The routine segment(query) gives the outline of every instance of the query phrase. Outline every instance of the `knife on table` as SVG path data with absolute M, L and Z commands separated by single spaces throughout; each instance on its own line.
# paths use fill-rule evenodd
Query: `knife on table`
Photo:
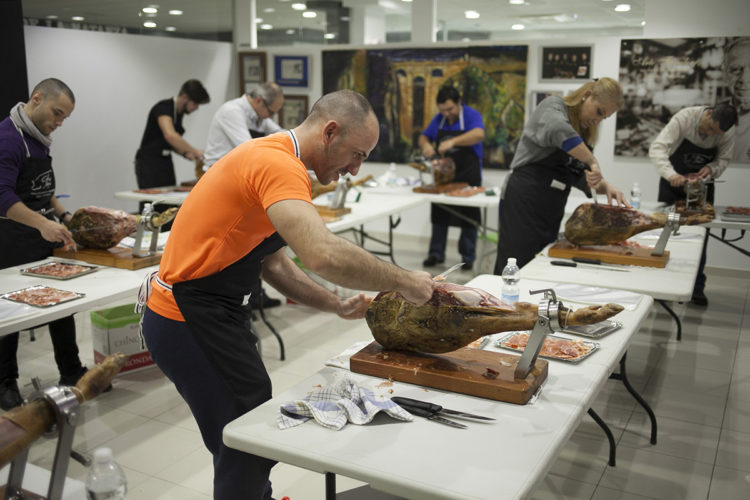
M 438 421 L 435 417 L 442 419 L 441 415 L 469 419 L 487 421 L 493 421 L 496 419 L 460 411 L 447 409 L 440 405 L 424 401 L 401 397 L 392 397 L 391 400 L 411 413 Z M 457 423 L 449 420 L 453 424 Z M 463 424 L 457 424 L 463 426 Z
M 582 267 L 587 267 L 617 271 L 625 272 L 629 272 L 631 269 L 606 265 L 602 264 L 601 260 L 578 257 L 573 257 L 572 261 L 554 260 L 550 261 L 551 264 L 556 266 L 575 267 L 581 266 Z

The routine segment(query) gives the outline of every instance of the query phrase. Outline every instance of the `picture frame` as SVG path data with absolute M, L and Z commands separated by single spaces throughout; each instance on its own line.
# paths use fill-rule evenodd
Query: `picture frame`
M 308 56 L 275 56 L 275 81 L 279 86 L 308 87 Z
M 266 81 L 266 52 L 239 52 L 238 57 L 239 89 L 241 94 L 248 93 L 258 85 Z
M 534 90 L 530 92 L 529 113 L 533 113 L 537 106 L 547 97 L 552 95 L 563 96 L 563 92 L 556 90 Z
M 592 46 L 566 46 L 542 47 L 541 66 L 541 81 L 563 81 L 588 80 L 592 78 Z
M 284 129 L 291 129 L 296 127 L 307 117 L 308 111 L 308 96 L 304 95 L 284 95 L 284 102 L 278 113 L 278 124 Z

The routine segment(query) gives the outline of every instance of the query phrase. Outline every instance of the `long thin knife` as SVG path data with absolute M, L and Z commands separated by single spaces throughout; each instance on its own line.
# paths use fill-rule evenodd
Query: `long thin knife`
M 615 271 L 625 272 L 629 272 L 631 269 L 626 268 L 610 266 L 599 263 L 593 259 L 586 259 L 586 261 L 578 260 L 574 262 L 568 261 L 554 260 L 550 261 L 551 264 L 556 266 L 575 267 L 584 267 L 598 269 L 603 269 Z M 582 258 L 575 257 L 574 260 Z
M 452 266 L 448 269 L 437 275 L 433 278 L 436 281 L 444 281 L 447 276 L 447 275 L 460 268 L 464 265 L 464 261 L 459 263 Z

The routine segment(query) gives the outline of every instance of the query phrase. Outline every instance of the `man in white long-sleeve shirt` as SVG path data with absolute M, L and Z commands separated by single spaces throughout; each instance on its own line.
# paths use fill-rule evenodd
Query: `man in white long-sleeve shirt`
M 282 90 L 277 84 L 270 82 L 261 85 L 256 89 L 238 98 L 225 102 L 216 112 L 209 127 L 207 143 L 204 154 L 204 169 L 208 168 L 235 147 L 252 138 L 265 136 L 283 130 L 271 117 L 281 109 L 284 99 Z
M 687 198 L 683 187 L 691 177 L 696 176 L 704 179 L 717 178 L 723 173 L 732 158 L 737 120 L 737 110 L 729 104 L 720 104 L 713 107 L 698 106 L 686 108 L 676 113 L 652 143 L 649 150 L 649 155 L 660 176 L 658 201 L 672 203 Z M 703 272 L 706 259 L 706 236 L 701 260 L 691 302 L 696 305 L 706 306 L 708 302 L 704 292 L 706 278 Z M 709 183 L 706 198 L 709 203 L 714 203 L 714 185 Z
M 283 130 L 272 118 L 282 107 L 284 99 L 282 90 L 276 83 L 268 82 L 261 85 L 256 89 L 238 98 L 225 102 L 216 112 L 209 127 L 207 144 L 204 154 L 204 171 L 236 147 L 250 139 L 269 135 Z M 250 305 L 255 309 L 274 307 L 280 305 L 280 300 L 269 297 L 258 282 L 251 291 Z

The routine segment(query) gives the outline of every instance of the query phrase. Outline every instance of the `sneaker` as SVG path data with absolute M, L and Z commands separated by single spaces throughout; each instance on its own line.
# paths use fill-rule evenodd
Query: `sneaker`
M 1 381 L 0 382 L 0 406 L 5 412 L 23 404 L 23 400 L 20 394 L 16 379 L 6 379 Z
M 267 295 L 264 289 L 261 288 L 260 294 L 251 296 L 251 297 L 249 302 L 252 308 L 257 309 L 261 308 L 266 309 L 279 306 L 281 305 L 281 301 L 278 299 L 272 298 Z
M 426 267 L 432 267 L 438 264 L 440 264 L 444 263 L 444 259 L 439 259 L 433 256 L 428 256 L 428 258 L 423 261 L 423 266 Z
M 692 295 L 691 302 L 694 305 L 702 307 L 706 307 L 708 304 L 708 300 L 706 296 L 702 290 L 694 290 Z
M 473 262 L 465 262 L 462 267 L 462 270 L 465 271 L 472 271 L 473 269 Z

